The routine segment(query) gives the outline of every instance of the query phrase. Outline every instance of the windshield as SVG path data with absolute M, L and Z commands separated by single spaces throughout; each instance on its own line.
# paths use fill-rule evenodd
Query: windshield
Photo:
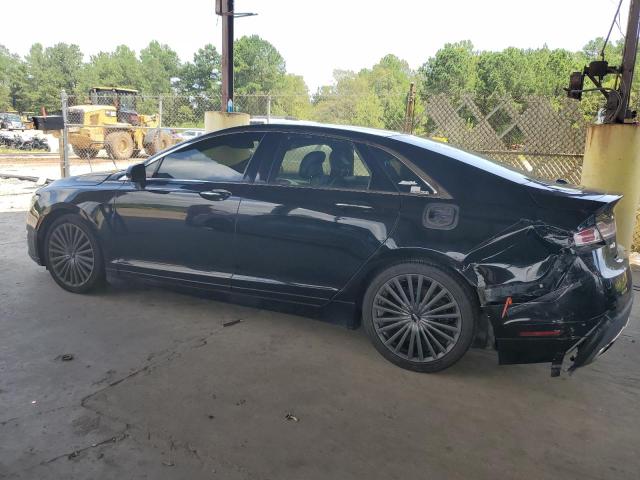
M 120 104 L 120 109 L 126 111 L 135 111 L 135 95 L 129 94 L 120 94 L 119 98 Z
M 112 105 L 120 111 L 125 111 L 132 112 L 136 110 L 136 95 L 132 93 L 126 93 L 109 90 L 93 90 L 91 93 L 91 103 L 95 105 Z
M 7 114 L 6 119 L 15 122 L 20 122 L 20 117 L 16 114 Z

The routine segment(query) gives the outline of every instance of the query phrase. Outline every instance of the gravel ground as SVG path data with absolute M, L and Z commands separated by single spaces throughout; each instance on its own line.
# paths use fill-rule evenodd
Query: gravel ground
M 10 178 L 0 178 L 0 212 L 26 211 L 29 207 L 29 202 L 35 190 L 40 187 L 34 182 Z

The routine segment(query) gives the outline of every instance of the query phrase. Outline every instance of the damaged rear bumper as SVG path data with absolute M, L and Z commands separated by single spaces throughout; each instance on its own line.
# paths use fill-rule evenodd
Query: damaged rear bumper
M 488 315 L 494 319 L 494 327 L 497 326 L 496 341 L 500 364 L 513 364 L 551 362 L 553 376 L 558 375 L 565 359 L 570 361 L 568 370 L 572 371 L 593 361 L 610 347 L 627 325 L 633 302 L 632 282 L 630 269 L 625 261 L 625 267 L 617 276 L 606 278 L 594 275 L 591 283 L 585 275 L 582 281 L 576 281 L 573 287 L 565 290 L 560 289 L 547 295 L 546 301 L 529 302 L 514 305 L 505 316 L 506 308 L 497 305 L 486 307 Z M 599 305 L 607 304 L 598 316 L 587 315 Z
M 575 344 L 567 353 L 571 354 L 572 363 L 569 368 L 570 371 L 590 363 L 607 351 L 620 335 L 623 330 L 628 324 L 633 301 L 633 297 L 630 289 L 626 297 L 617 308 L 610 311 L 605 314 L 599 323 L 593 328 L 591 332 Z
M 633 293 L 630 265 L 613 242 L 581 250 L 563 242 L 567 235 L 544 226 L 522 224 L 467 256 L 463 272 L 471 283 L 477 287 L 482 309 L 492 326 L 500 364 L 517 364 L 551 362 L 553 374 L 558 374 L 566 356 L 571 361 L 570 370 L 588 364 L 607 349 L 625 326 L 630 314 Z M 522 261 L 522 252 L 527 252 L 527 261 Z

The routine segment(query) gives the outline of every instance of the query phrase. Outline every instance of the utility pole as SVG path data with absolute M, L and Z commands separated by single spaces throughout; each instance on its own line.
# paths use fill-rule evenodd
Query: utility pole
M 205 131 L 209 132 L 240 125 L 248 125 L 250 120 L 249 114 L 234 111 L 234 86 L 233 63 L 234 23 L 234 17 L 244 17 L 256 15 L 255 13 L 236 13 L 234 10 L 234 0 L 215 0 L 215 13 L 222 17 L 222 57 L 221 62 L 222 78 L 221 106 L 220 111 L 205 111 Z
M 411 134 L 413 133 L 413 129 L 416 93 L 415 90 L 415 83 L 411 82 L 406 104 L 405 113 L 405 117 L 404 121 L 403 132 Z
M 233 111 L 233 93 L 234 89 L 233 80 L 233 53 L 234 31 L 234 0 L 216 0 L 216 13 L 222 16 L 222 89 L 222 99 L 221 110 L 226 112 Z M 217 8 L 220 3 L 220 9 Z
M 633 78 L 638 44 L 640 13 L 640 0 L 630 0 L 629 13 L 623 53 L 621 72 L 621 81 L 619 90 L 621 98 L 621 103 L 618 107 L 616 118 L 617 123 L 624 123 L 626 118 L 631 117 L 628 114 L 630 97 Z
M 61 95 L 62 118 L 63 126 L 61 134 L 62 141 L 58 143 L 62 147 L 60 152 L 61 166 L 61 178 L 65 178 L 70 176 L 70 168 L 68 154 L 68 148 L 69 144 L 68 139 L 68 129 L 67 125 L 68 121 L 67 115 L 68 105 L 68 96 L 65 90 L 62 88 Z

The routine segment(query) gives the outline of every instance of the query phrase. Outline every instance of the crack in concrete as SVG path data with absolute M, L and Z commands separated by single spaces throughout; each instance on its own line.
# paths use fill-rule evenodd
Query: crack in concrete
M 163 356 L 152 362 L 110 383 L 104 387 L 83 397 L 80 402 L 80 406 L 102 417 L 107 418 L 115 422 L 122 422 L 127 420 L 113 415 L 107 414 L 94 406 L 86 404 L 90 399 L 99 394 L 136 376 L 142 372 L 149 372 L 160 366 L 164 366 L 176 358 L 179 358 L 184 352 L 206 346 L 212 337 L 224 331 L 223 327 L 221 326 L 207 335 L 193 339 L 189 339 L 179 343 L 175 348 L 165 350 Z M 206 464 L 205 460 L 199 455 L 197 449 L 193 448 L 189 442 L 184 442 L 182 446 L 186 452 L 199 461 L 202 465 Z M 172 436 L 166 437 L 153 431 L 153 435 L 168 442 L 176 448 Z M 122 433 L 129 436 L 126 432 L 132 429 L 143 431 L 142 428 L 134 424 L 126 423 L 127 426 Z M 140 445 L 144 443 L 132 436 L 131 440 Z M 61 455 L 47 462 L 54 461 L 66 455 Z M 82 451 L 100 445 L 96 444 L 83 449 Z M 113 439 L 108 439 L 100 444 L 110 443 Z M 151 436 L 151 431 L 147 429 L 147 435 Z M 241 317 L 236 320 L 243 320 L 247 317 Z
M 189 339 L 179 343 L 177 346 L 170 350 L 166 349 L 161 357 L 151 357 L 157 359 L 130 373 L 125 376 L 111 382 L 102 388 L 83 397 L 80 402 L 81 406 L 89 409 L 103 416 L 104 414 L 86 405 L 86 402 L 95 396 L 131 378 L 136 376 L 142 372 L 151 371 L 158 367 L 169 363 L 176 358 L 179 358 L 184 352 L 205 346 L 212 337 L 224 331 L 222 326 L 207 335 L 194 339 Z M 239 317 L 236 321 L 242 321 L 247 317 Z M 186 345 L 186 349 L 182 347 Z
M 84 396 L 80 401 L 80 406 L 100 416 L 115 422 L 125 423 L 126 427 L 120 432 L 106 439 L 67 453 L 61 454 L 39 463 L 40 466 L 47 465 L 65 457 L 72 459 L 77 457 L 85 451 L 105 445 L 114 445 L 127 438 L 142 446 L 141 441 L 130 435 L 128 431 L 135 430 L 144 431 L 141 427 L 129 423 L 117 416 L 109 415 L 99 409 L 86 404 L 91 398 L 143 372 L 149 372 L 160 366 L 166 365 L 176 358 L 180 357 L 182 353 L 205 346 L 212 337 L 225 330 L 221 324 L 217 329 L 204 336 L 188 339 L 179 343 L 172 349 L 165 349 L 163 357 L 158 357 L 156 361 L 149 363 L 95 391 Z M 198 453 L 188 442 L 180 443 L 179 445 L 202 465 L 206 464 L 205 460 Z M 67 408 L 74 408 L 74 406 L 62 406 L 50 410 L 8 419 L 0 423 L 1 425 L 40 413 L 48 413 Z M 173 443 L 173 437 L 168 438 L 153 431 L 154 436 L 161 439 Z M 239 320 L 243 320 L 247 317 L 240 317 Z M 28 471 L 34 467 L 31 467 L 23 471 Z M 152 433 L 147 429 L 148 434 Z
M 113 436 L 101 441 L 75 450 L 69 453 L 65 453 L 57 456 L 45 461 L 40 462 L 40 465 L 46 465 L 65 457 L 69 459 L 75 458 L 85 451 L 98 447 L 109 444 L 114 444 L 119 442 L 123 440 L 128 437 L 127 431 L 129 428 L 128 424 L 125 429 L 121 432 Z
M 71 406 L 61 406 L 53 408 L 46 410 L 42 410 L 15 417 L 0 421 L 0 426 L 4 426 L 7 424 L 17 420 L 21 420 L 38 415 L 43 415 L 47 414 L 68 408 L 74 408 Z

